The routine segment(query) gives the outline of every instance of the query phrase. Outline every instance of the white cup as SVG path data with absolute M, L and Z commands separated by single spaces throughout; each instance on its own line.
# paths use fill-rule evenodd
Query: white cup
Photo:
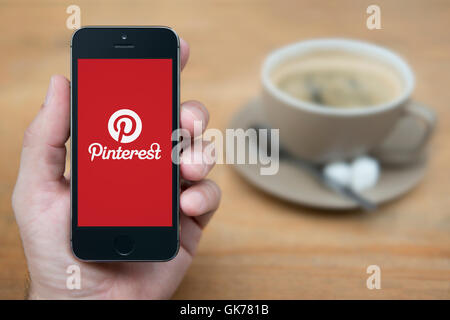
M 280 141 L 284 148 L 301 158 L 320 163 L 347 159 L 371 152 L 376 152 L 378 156 L 392 159 L 399 162 L 408 161 L 417 156 L 427 142 L 429 138 L 435 123 L 434 113 L 429 109 L 410 100 L 414 87 L 414 75 L 408 64 L 394 52 L 376 45 L 356 40 L 331 38 L 311 40 L 292 44 L 272 52 L 263 63 L 261 76 L 263 89 L 262 96 L 262 106 L 267 123 L 271 128 L 280 128 Z M 274 70 L 287 60 L 307 54 L 318 50 L 344 51 L 374 58 L 393 68 L 402 79 L 404 85 L 401 93 L 391 101 L 377 105 L 367 107 L 341 108 L 322 106 L 306 101 L 300 100 L 279 89 L 273 81 L 271 75 Z M 420 142 L 412 148 L 405 150 L 382 150 L 380 146 L 401 119 L 407 116 L 411 116 L 424 124 L 425 128 L 423 136 Z

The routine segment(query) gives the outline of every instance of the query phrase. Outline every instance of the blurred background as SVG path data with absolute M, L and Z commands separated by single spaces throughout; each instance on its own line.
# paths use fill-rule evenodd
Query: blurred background
M 413 97 L 432 107 L 438 115 L 438 127 L 430 147 L 431 155 L 425 179 L 408 194 L 369 215 L 358 211 L 330 212 L 310 209 L 281 201 L 252 187 L 229 166 L 218 165 L 210 175 L 223 189 L 222 204 L 211 224 L 206 228 L 197 256 L 174 298 L 179 299 L 271 299 L 334 298 L 407 299 L 450 299 L 450 115 L 448 86 L 450 82 L 450 1 L 435 1 L 372 1 L 299 1 L 226 0 L 192 1 L 120 1 L 0 0 L 0 147 L 0 299 L 20 299 L 24 298 L 27 273 L 26 264 L 10 200 L 17 173 L 23 132 L 37 112 L 44 99 L 50 76 L 57 73 L 70 77 L 70 56 L 69 45 L 72 32 L 66 28 L 67 7 L 73 3 L 81 7 L 81 25 L 167 25 L 173 27 L 191 45 L 191 57 L 182 75 L 181 100 L 196 99 L 205 103 L 211 114 L 210 127 L 224 130 L 234 113 L 260 92 L 259 74 L 262 61 L 269 52 L 279 47 L 296 41 L 319 37 L 350 37 L 369 41 L 392 49 L 405 57 L 416 73 L 417 84 Z M 368 290 L 366 286 L 366 267 L 373 264 L 379 265 L 382 271 L 381 290 Z M 366 26 L 366 7 L 375 3 L 381 7 L 381 30 L 368 30 Z

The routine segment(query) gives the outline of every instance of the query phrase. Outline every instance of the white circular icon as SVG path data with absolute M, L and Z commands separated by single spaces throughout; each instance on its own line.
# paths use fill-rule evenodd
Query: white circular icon
M 113 139 L 121 143 L 130 143 L 138 138 L 142 130 L 142 123 L 140 117 L 133 111 L 129 109 L 120 109 L 111 115 L 108 124 L 108 129 L 110 134 Z

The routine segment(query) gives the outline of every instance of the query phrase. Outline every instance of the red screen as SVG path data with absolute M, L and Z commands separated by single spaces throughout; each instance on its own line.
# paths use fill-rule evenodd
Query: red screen
M 78 59 L 78 226 L 172 226 L 172 168 L 171 153 L 172 113 L 172 59 Z

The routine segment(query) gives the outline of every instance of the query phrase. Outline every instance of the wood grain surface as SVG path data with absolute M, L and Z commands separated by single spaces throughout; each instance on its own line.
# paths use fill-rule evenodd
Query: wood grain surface
M 259 74 L 261 63 L 266 55 L 277 47 L 300 40 L 321 37 L 346 37 L 362 39 L 386 46 L 398 52 L 409 61 L 416 73 L 417 83 L 414 98 L 430 106 L 438 113 L 439 123 L 431 145 L 431 157 L 425 178 L 414 190 L 371 215 L 358 212 L 329 212 L 313 210 L 284 202 L 255 189 L 239 176 L 230 166 L 220 165 L 209 175 L 223 188 L 223 199 L 220 209 L 205 231 L 197 256 L 174 297 L 178 299 L 260 299 L 343 299 L 352 298 L 386 299 L 450 299 L 450 62 L 450 1 L 255 1 L 232 0 L 204 1 L 70 1 L 44 0 L 40 1 L 0 0 L 0 273 L 0 298 L 20 299 L 24 297 L 27 269 L 10 200 L 17 173 L 23 132 L 38 110 L 44 98 L 50 76 L 57 72 L 69 77 L 69 40 L 72 32 L 65 27 L 67 5 L 75 3 L 81 7 L 81 25 L 170 25 L 191 44 L 191 60 L 182 75 L 182 100 L 197 99 L 205 103 L 211 114 L 210 127 L 225 129 L 234 112 L 260 91 Z M 382 30 L 366 29 L 366 7 L 374 2 L 382 8 Z M 381 290 L 367 290 L 366 285 L 366 267 L 373 264 L 379 265 L 382 271 Z

